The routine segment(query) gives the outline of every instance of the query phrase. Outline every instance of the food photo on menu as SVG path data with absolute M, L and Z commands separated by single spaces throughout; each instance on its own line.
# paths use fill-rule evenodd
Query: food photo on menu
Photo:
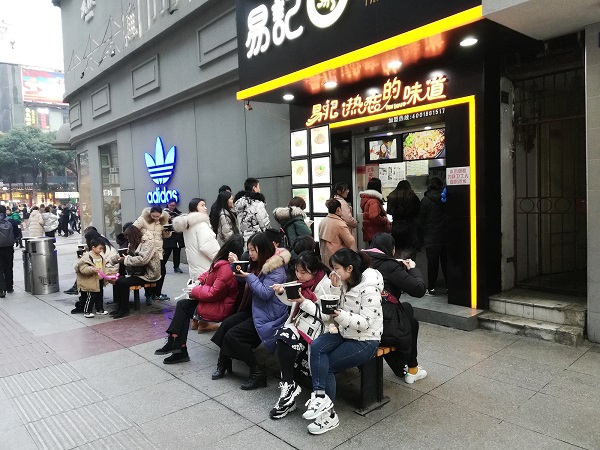
M 403 144 L 403 157 L 404 161 L 410 161 L 432 159 L 444 157 L 445 145 L 445 128 L 436 129 L 413 132 L 404 135 Z

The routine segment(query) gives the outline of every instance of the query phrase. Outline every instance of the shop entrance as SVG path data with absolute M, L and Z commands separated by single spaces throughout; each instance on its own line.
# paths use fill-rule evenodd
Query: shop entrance
M 515 81 L 515 146 L 514 169 L 515 191 L 515 252 L 516 282 L 519 286 L 580 295 L 586 295 L 586 161 L 584 79 L 583 68 L 576 68 Z

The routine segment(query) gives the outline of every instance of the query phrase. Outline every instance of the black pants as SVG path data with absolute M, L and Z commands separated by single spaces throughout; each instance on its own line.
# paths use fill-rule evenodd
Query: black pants
M 171 334 L 175 334 L 178 336 L 178 340 L 183 344 L 187 342 L 187 338 L 190 320 L 193 316 L 199 301 L 191 299 L 182 299 L 177 302 L 174 315 L 170 325 L 167 330 L 167 333 Z
M 220 355 L 243 361 L 250 367 L 256 366 L 257 362 L 254 354 L 253 349 L 259 346 L 261 342 L 253 322 L 251 312 L 247 311 L 241 311 L 229 317 L 223 321 L 211 340 L 221 348 Z
M 154 296 L 159 297 L 162 293 L 162 288 L 163 286 L 166 273 L 165 261 L 164 258 L 161 262 L 161 278 L 155 282 L 157 286 L 153 288 L 149 288 L 145 289 L 145 296 L 148 297 Z
M 412 305 L 406 302 L 401 303 L 410 319 L 412 334 L 412 341 L 410 355 L 408 361 L 404 360 L 404 359 L 399 352 L 395 352 L 389 353 L 383 356 L 388 365 L 397 376 L 403 376 L 404 372 L 404 366 L 408 364 L 408 367 L 415 367 L 418 365 L 417 358 L 417 343 L 419 328 L 419 322 L 414 317 L 414 311 Z
M 118 312 L 129 312 L 129 287 L 132 286 L 143 285 L 146 281 L 136 276 L 129 276 L 127 277 L 121 277 L 117 279 L 114 285 L 113 293 L 114 297 L 114 303 L 118 305 Z
M 282 381 L 291 384 L 294 382 L 294 367 L 296 360 L 298 356 L 298 351 L 294 349 L 289 345 L 281 340 L 277 340 L 277 355 L 281 371 L 281 377 Z
M 14 249 L 12 245 L 8 247 L 0 247 L 0 291 L 13 290 L 13 267 Z
M 426 247 L 428 282 L 428 290 L 435 289 L 436 283 L 438 276 L 438 268 L 441 263 L 442 273 L 447 284 L 447 246 L 444 244 L 437 244 Z
M 163 264 L 166 268 L 166 264 L 171 254 L 172 251 L 173 253 L 173 265 L 174 269 L 179 268 L 180 264 L 181 248 L 177 247 L 175 248 L 165 248 L 163 251 Z M 166 269 L 165 267 L 165 271 L 166 273 Z
M 84 299 L 84 313 L 91 313 L 95 307 L 96 312 L 102 311 L 104 310 L 103 301 L 103 287 L 101 282 L 100 285 L 100 292 L 82 291 L 81 293 Z
M 51 231 L 45 232 L 45 236 L 48 237 L 55 237 L 56 229 Z
M 61 220 L 59 223 L 59 233 L 61 232 L 65 235 L 63 236 L 68 236 L 69 234 L 68 226 L 69 222 L 67 218 L 66 220 Z

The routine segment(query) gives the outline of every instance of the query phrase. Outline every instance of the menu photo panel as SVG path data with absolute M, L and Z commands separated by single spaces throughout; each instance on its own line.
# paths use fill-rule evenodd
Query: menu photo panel
M 316 187 L 312 189 L 313 213 L 327 214 L 328 212 L 326 205 L 326 201 L 331 197 L 331 187 Z
M 292 185 L 309 185 L 309 168 L 308 159 L 300 159 L 298 160 L 291 160 L 291 171 L 292 169 L 291 179 Z
M 293 188 L 292 191 L 292 197 L 300 197 L 304 200 L 306 204 L 306 208 L 305 211 L 311 211 L 311 205 L 310 200 L 309 189 L 310 188 L 307 187 L 303 188 Z
M 329 126 L 326 125 L 321 127 L 310 129 L 311 147 L 311 155 L 325 154 L 330 152 L 330 145 Z
M 312 184 L 331 184 L 331 163 L 330 158 L 328 155 L 327 157 L 311 158 L 311 166 Z
M 308 155 L 308 131 L 307 129 L 295 131 L 290 133 L 290 154 L 292 158 L 306 156 Z

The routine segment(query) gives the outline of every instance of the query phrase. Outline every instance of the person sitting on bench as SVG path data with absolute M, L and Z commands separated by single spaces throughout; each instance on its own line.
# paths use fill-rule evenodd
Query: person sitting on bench
M 339 426 L 339 419 L 334 409 L 336 390 L 335 374 L 349 368 L 356 367 L 366 363 L 376 354 L 383 330 L 383 319 L 381 303 L 381 292 L 384 286 L 383 277 L 378 271 L 370 268 L 368 256 L 363 252 L 356 252 L 347 248 L 341 248 L 331 256 L 329 264 L 333 269 L 330 275 L 332 294 L 340 295 L 339 305 L 332 315 L 338 326 L 339 333 L 324 333 L 311 344 L 310 362 L 313 390 L 303 418 L 315 421 L 308 425 L 308 431 L 312 434 L 321 434 Z

